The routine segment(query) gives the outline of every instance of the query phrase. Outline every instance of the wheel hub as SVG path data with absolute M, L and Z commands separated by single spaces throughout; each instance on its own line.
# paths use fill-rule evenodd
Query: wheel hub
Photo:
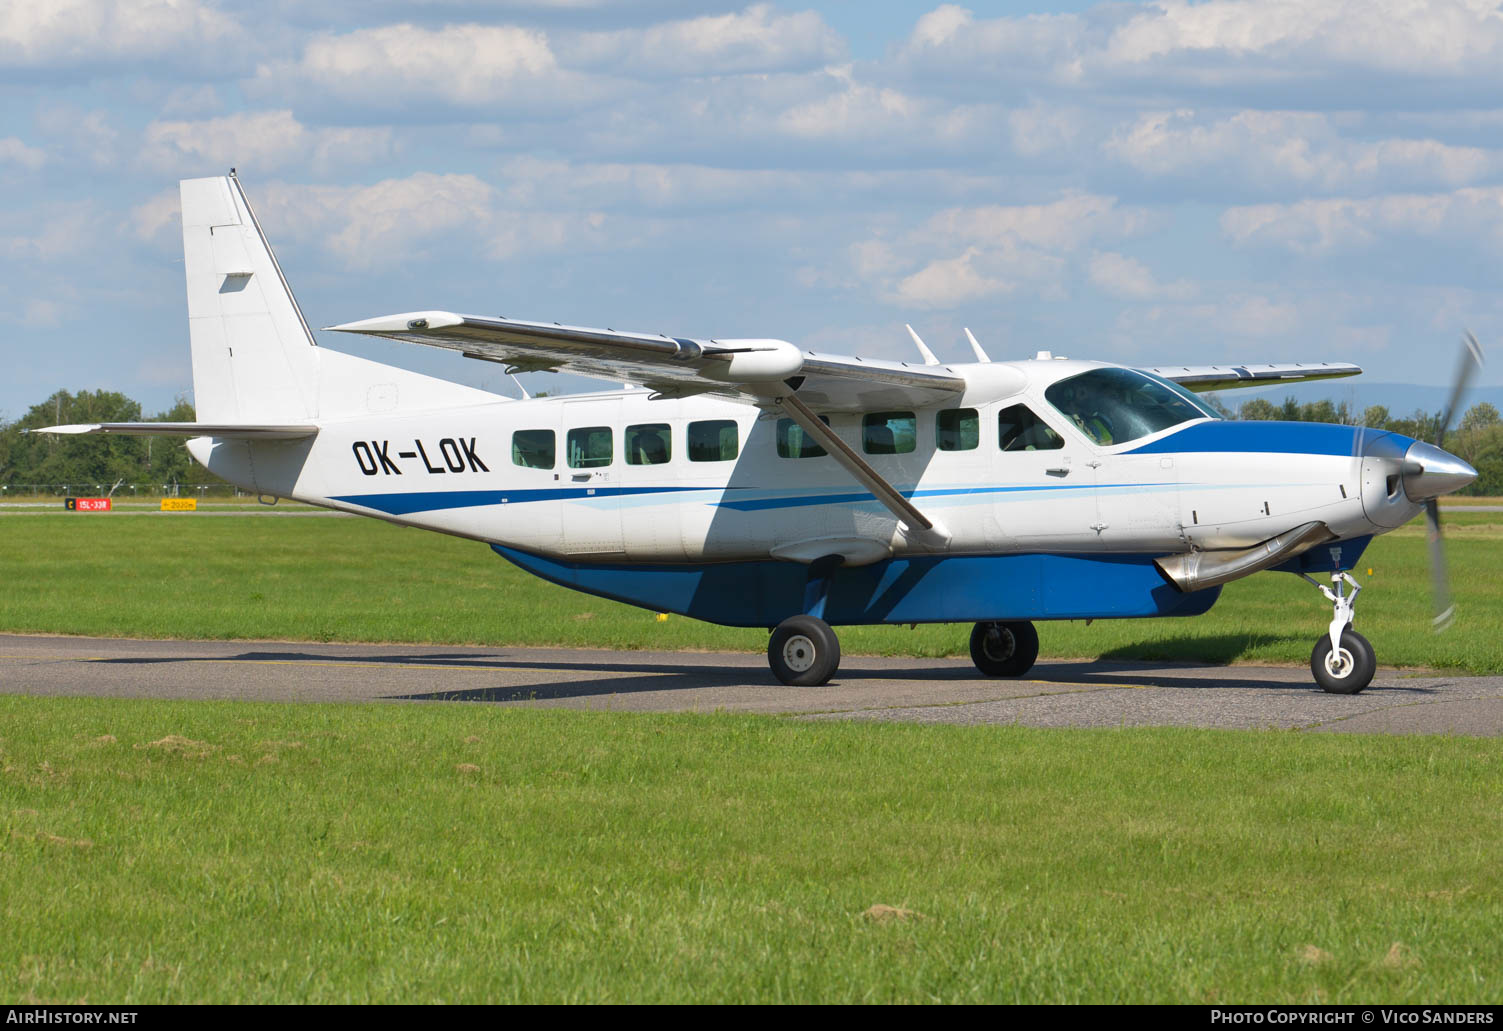
M 1328 653 L 1325 659 L 1325 669 L 1332 677 L 1340 679 L 1350 675 L 1355 665 L 1355 660 L 1350 652 L 1344 647 Z
M 782 656 L 785 664 L 795 672 L 801 673 L 810 669 L 814 664 L 816 657 L 816 649 L 814 643 L 809 637 L 797 634 L 790 637 L 784 644 L 782 650 Z
M 1005 661 L 1011 657 L 1016 648 L 1016 641 L 1011 633 L 1000 628 L 993 628 L 987 633 L 983 644 L 983 648 L 988 658 L 997 662 Z

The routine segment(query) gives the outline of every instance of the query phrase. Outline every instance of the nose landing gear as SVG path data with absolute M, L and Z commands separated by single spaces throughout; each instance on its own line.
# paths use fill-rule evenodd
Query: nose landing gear
M 1311 655 L 1310 665 L 1313 677 L 1325 692 L 1341 694 L 1355 694 L 1367 687 L 1376 671 L 1376 657 L 1370 642 L 1350 627 L 1354 619 L 1354 603 L 1362 587 L 1348 572 L 1336 571 L 1331 574 L 1334 590 L 1303 574 L 1306 579 L 1316 586 L 1333 605 L 1333 616 L 1327 633 L 1317 641 Z M 1344 585 L 1351 587 L 1350 594 L 1343 592 Z

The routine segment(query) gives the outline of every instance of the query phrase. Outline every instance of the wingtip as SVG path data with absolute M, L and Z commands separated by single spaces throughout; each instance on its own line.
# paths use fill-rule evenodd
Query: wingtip
M 464 316 L 444 311 L 417 311 L 376 317 L 353 322 L 323 327 L 323 331 L 374 334 L 387 334 L 420 332 L 447 328 L 464 324 Z

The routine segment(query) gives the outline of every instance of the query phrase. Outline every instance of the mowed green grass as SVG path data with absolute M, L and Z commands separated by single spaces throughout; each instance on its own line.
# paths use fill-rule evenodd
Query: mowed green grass
M 1502 755 L 1490 740 L 1182 730 L 1074 731 L 503 709 L 488 706 L 290 705 L 0 697 L 0 998 L 31 1002 L 729 1001 L 746 1002 L 1498 1002 L 1503 993 Z M 867 916 L 873 906 L 897 907 L 909 915 Z
M 72 514 L 0 515 L 0 630 L 110 636 L 549 645 L 635 649 L 763 650 L 766 631 L 718 627 L 675 616 L 661 622 L 650 612 L 568 591 L 523 574 L 478 543 L 369 520 L 329 518 L 176 515 Z M 1447 634 L 1432 634 L 1428 556 L 1421 524 L 1375 539 L 1357 571 L 1366 589 L 1358 604 L 1357 627 L 1374 642 L 1381 664 L 1446 668 L 1482 673 L 1503 673 L 1503 517 L 1491 512 L 1448 515 L 1450 562 L 1459 615 Z M 1210 614 L 1188 619 L 1041 623 L 1043 656 L 1304 663 L 1329 619 L 1329 606 L 1313 587 L 1290 574 L 1263 573 L 1229 585 Z M 840 631 L 845 652 L 929 656 L 966 655 L 969 626 L 934 625 L 917 627 L 848 627 Z

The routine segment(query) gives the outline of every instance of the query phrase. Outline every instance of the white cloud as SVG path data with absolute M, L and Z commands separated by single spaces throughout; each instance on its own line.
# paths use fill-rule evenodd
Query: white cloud
M 754 4 L 741 12 L 711 15 L 659 24 L 647 28 L 585 33 L 559 41 L 560 56 L 567 65 L 607 70 L 628 78 L 652 78 L 782 71 L 813 68 L 845 57 L 845 41 L 814 11 L 780 15 L 770 4 Z
M 1150 337 L 1157 339 L 1166 334 L 1181 337 L 1198 338 L 1213 344 L 1226 336 L 1257 338 L 1275 338 L 1292 333 L 1302 325 L 1300 306 L 1290 301 L 1274 301 L 1263 294 L 1233 293 L 1219 300 L 1196 304 L 1169 304 L 1130 308 L 1119 314 L 1116 329 L 1130 338 Z M 1261 357 L 1247 360 L 1274 360 Z
M 389 179 L 368 185 L 345 187 L 267 183 L 256 198 L 257 211 L 272 239 L 316 244 L 353 268 L 390 266 L 427 256 L 435 242 L 469 262 L 480 256 L 501 262 L 520 254 L 537 254 L 568 249 L 594 249 L 604 245 L 611 220 L 588 211 L 558 213 L 520 211 L 506 206 L 491 185 L 474 175 L 419 172 L 403 178 Z M 161 221 L 161 211 L 150 202 L 138 210 L 137 225 L 147 228 Z
M 1078 74 L 1075 63 L 1091 32 L 1090 15 L 1054 15 L 1032 14 L 1021 17 L 977 20 L 972 11 L 953 4 L 945 4 L 919 18 L 913 30 L 898 52 L 899 62 L 938 70 L 962 68 L 971 76 L 1023 74 L 1034 77 L 1044 70 L 1052 78 L 1067 80 Z M 1008 64 L 1001 68 L 994 62 L 1003 56 Z
M 1072 193 L 1047 204 L 1019 205 L 995 205 L 946 209 L 933 215 L 915 235 L 917 239 L 941 246 L 958 242 L 972 242 L 985 246 L 1006 242 L 1058 252 L 1074 250 L 1089 239 L 1120 237 L 1135 233 L 1146 227 L 1149 216 L 1143 209 L 1118 207 L 1116 198 L 1082 193 Z
M 976 75 L 1063 86 L 1094 86 L 1126 78 L 1179 86 L 1261 88 L 1319 81 L 1347 90 L 1352 70 L 1463 83 L 1461 76 L 1471 74 L 1496 82 L 1503 77 L 1503 12 L 1490 0 L 1289 0 L 1162 0 L 1144 5 L 1102 4 L 1081 13 L 977 19 L 970 10 L 947 4 L 920 18 L 898 53 L 900 63 L 918 72 L 938 73 L 963 66 Z
M 1495 248 L 1503 248 L 1503 187 L 1468 188 L 1440 194 L 1399 194 L 1362 199 L 1342 198 L 1230 207 L 1219 220 L 1224 233 L 1237 244 L 1280 247 L 1296 253 L 1323 254 L 1339 250 L 1358 250 L 1378 243 L 1386 237 L 1403 236 L 1476 241 Z
M 1135 259 L 1113 252 L 1095 252 L 1089 261 L 1089 274 L 1091 282 L 1106 293 L 1119 299 L 1140 300 L 1163 298 L 1183 300 L 1195 294 L 1195 285 L 1185 280 L 1165 284 L 1158 282 L 1147 267 Z
M 1503 169 L 1503 154 L 1478 148 L 1448 145 L 1432 139 L 1387 139 L 1372 141 L 1343 138 L 1330 117 L 1317 113 L 1245 110 L 1219 120 L 1206 120 L 1187 108 L 1169 112 L 1144 112 L 1132 124 L 1120 127 L 1101 145 L 1104 152 L 1145 175 L 1157 179 L 1191 176 L 1201 179 L 1211 175 L 1217 184 L 1245 183 L 1262 191 L 1292 186 L 1328 192 L 1412 184 L 1462 186 Z
M 376 106 L 411 108 L 433 103 L 471 107 L 526 102 L 547 107 L 584 91 L 582 78 L 561 69 L 544 32 L 524 27 L 465 24 L 432 29 L 405 23 L 357 30 L 343 34 L 325 33 L 309 39 L 297 61 L 262 64 L 248 87 L 254 94 L 319 94 L 357 107 Z
M 202 63 L 204 54 L 214 54 L 216 65 L 224 66 L 226 53 L 234 53 L 233 43 L 241 39 L 241 29 L 233 18 L 201 0 L 46 0 L 42 2 L 10 2 L 0 5 L 0 67 L 90 67 L 99 62 L 140 64 L 182 58 L 193 64 Z
M 932 260 L 920 270 L 899 280 L 892 291 L 893 301 L 908 306 L 926 308 L 946 308 L 986 297 L 1009 293 L 1016 289 L 1016 284 L 1007 280 L 987 275 L 977 268 L 978 259 L 985 259 L 979 248 L 969 247 L 958 257 Z
M 79 157 L 98 167 L 114 167 L 117 163 L 117 145 L 120 133 L 110 124 L 106 110 L 100 109 L 84 112 L 70 104 L 46 105 L 37 114 L 37 127 L 50 138 L 49 151 L 54 154 L 61 153 Z
M 1051 203 L 1034 205 L 957 207 L 942 210 L 893 242 L 879 237 L 850 248 L 847 254 L 859 279 L 871 284 L 887 302 L 910 307 L 943 308 L 1023 290 L 1045 297 L 1062 297 L 1071 263 L 1078 251 L 1092 241 L 1120 239 L 1142 231 L 1150 222 L 1146 210 L 1119 207 L 1114 198 L 1087 194 L 1069 194 Z
M 827 68 L 821 75 L 807 80 L 804 96 L 792 97 L 769 120 L 768 128 L 799 140 L 820 143 L 834 140 L 863 143 L 875 150 L 923 149 L 941 141 L 973 146 L 996 130 L 992 123 L 1000 111 L 993 105 L 960 104 L 935 98 L 915 96 L 890 87 L 880 86 L 858 79 L 850 65 Z M 753 112 L 743 123 L 744 129 L 768 117 L 768 111 Z
M 501 165 L 496 184 L 509 206 L 573 211 L 581 206 L 611 210 L 647 209 L 654 213 L 722 211 L 773 206 L 782 211 L 811 206 L 827 211 L 832 197 L 867 198 L 876 206 L 918 195 L 929 197 L 989 194 L 995 191 L 994 178 L 937 170 L 829 170 L 725 168 L 689 163 L 623 162 L 585 162 L 528 155 L 507 160 Z
M 182 116 L 202 116 L 221 109 L 223 104 L 218 92 L 213 85 L 204 84 L 195 86 L 187 85 L 175 87 L 160 104 L 160 109 L 163 114 Z
M 0 138 L 0 164 L 10 164 L 33 171 L 41 167 L 45 162 L 45 153 L 39 149 L 28 145 L 17 137 Z
M 1414 74 L 1452 74 L 1468 64 L 1494 75 L 1498 68 L 1489 66 L 1503 49 L 1503 15 L 1491 0 L 1242 0 L 1218 0 L 1193 4 L 1180 0 L 1165 0 L 1140 12 L 1114 31 L 1103 52 L 1106 60 L 1125 65 L 1212 54 L 1246 59 L 1261 56 L 1292 71 L 1310 59 Z
M 392 131 L 388 128 L 338 128 L 308 129 L 287 110 L 242 113 L 199 121 L 154 121 L 145 128 L 141 160 L 150 167 L 184 176 L 195 170 L 221 171 L 228 167 L 274 169 L 293 164 L 308 165 L 318 173 L 337 165 L 358 165 L 386 158 L 393 152 Z
M 181 227 L 179 191 L 176 187 L 161 192 L 131 209 L 128 218 L 129 229 L 138 239 L 148 243 L 165 241 L 169 234 L 175 238 Z
M 29 211 L 23 214 L 40 227 L 33 233 L 21 232 L 10 235 L 0 235 L 0 254 L 27 262 L 34 261 L 51 262 L 97 249 L 99 241 L 94 225 L 96 216 L 92 200 L 62 205 L 50 205 L 40 211 Z

